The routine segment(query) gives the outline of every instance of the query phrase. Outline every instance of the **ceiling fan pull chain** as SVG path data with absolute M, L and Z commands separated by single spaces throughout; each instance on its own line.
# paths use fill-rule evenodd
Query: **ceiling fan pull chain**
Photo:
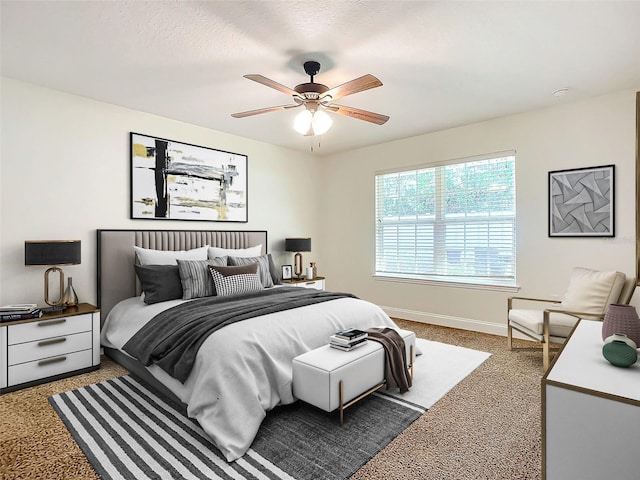
M 321 140 L 322 136 L 320 135 L 313 135 L 315 136 L 310 136 L 310 152 L 313 153 L 314 151 L 315 140 L 317 137 L 317 150 L 320 150 L 321 146 Z

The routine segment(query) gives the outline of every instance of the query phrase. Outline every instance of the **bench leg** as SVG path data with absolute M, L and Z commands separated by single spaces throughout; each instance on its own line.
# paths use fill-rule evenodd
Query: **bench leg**
M 355 398 L 344 404 L 344 385 L 342 379 L 339 382 L 339 403 L 340 425 L 343 425 L 344 417 L 344 410 L 371 394 L 383 387 L 386 383 L 384 381 L 361 394 Z
M 414 366 L 415 356 L 414 345 L 410 345 L 410 374 L 412 381 L 414 378 Z
M 344 417 L 344 410 L 343 397 L 344 389 L 343 382 L 341 379 L 339 382 L 339 409 L 340 423 L 341 427 L 343 425 Z

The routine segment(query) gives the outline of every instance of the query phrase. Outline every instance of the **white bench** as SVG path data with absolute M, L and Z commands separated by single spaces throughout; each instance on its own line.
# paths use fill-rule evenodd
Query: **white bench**
M 328 412 L 340 409 L 340 424 L 344 419 L 344 410 L 358 401 L 382 387 L 385 383 L 384 379 L 385 367 L 385 354 L 381 344 L 369 339 L 366 344 L 348 352 L 332 348 L 326 345 L 298 356 L 293 359 L 293 392 L 295 397 Z M 416 334 L 410 331 L 398 330 L 405 342 L 407 363 L 413 378 L 413 371 Z

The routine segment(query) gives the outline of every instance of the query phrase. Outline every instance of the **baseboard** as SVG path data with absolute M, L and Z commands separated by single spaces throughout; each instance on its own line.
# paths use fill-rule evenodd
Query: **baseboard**
M 507 333 L 507 329 L 506 324 L 500 324 L 472 319 L 411 310 L 394 307 L 380 306 L 388 316 L 397 318 L 435 325 L 479 332 L 506 337 Z M 514 338 L 529 339 L 525 336 L 520 334 L 514 330 Z

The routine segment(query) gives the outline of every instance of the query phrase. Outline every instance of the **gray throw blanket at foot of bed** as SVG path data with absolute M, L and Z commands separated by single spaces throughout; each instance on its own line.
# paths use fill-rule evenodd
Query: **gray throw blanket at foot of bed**
M 412 386 L 412 381 L 410 373 L 407 367 L 405 342 L 395 329 L 383 327 L 385 328 L 373 328 L 367 329 L 368 339 L 380 343 L 383 347 L 385 351 L 385 377 L 387 390 L 399 388 L 400 393 L 405 393 Z
M 173 377 L 184 383 L 191 372 L 198 350 L 207 337 L 221 328 L 235 322 L 259 316 L 342 298 L 358 298 L 351 294 L 330 292 L 311 289 L 291 287 L 269 289 L 239 296 L 215 296 L 196 299 L 176 306 L 166 310 L 157 315 L 143 327 L 123 346 L 123 350 L 146 365 L 156 364 Z

